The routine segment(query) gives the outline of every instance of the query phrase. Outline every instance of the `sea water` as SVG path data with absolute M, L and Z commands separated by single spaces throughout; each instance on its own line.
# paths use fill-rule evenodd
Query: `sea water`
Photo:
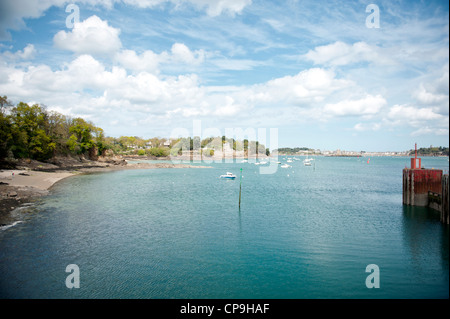
M 278 167 L 274 174 L 260 174 L 260 167 L 251 163 L 200 163 L 211 168 L 197 168 L 129 170 L 74 176 L 61 181 L 52 188 L 50 195 L 42 199 L 24 215 L 22 221 L 0 232 L 0 298 L 215 298 L 301 299 L 311 298 L 449 298 L 449 247 L 448 226 L 441 223 L 437 212 L 429 208 L 402 206 L 402 169 L 409 164 L 409 157 L 391 157 L 357 158 L 316 157 L 312 166 L 304 166 L 299 156 L 288 169 Z M 424 167 L 448 170 L 448 158 L 422 158 Z M 75 274 L 66 271 L 67 265 L 76 265 L 79 270 L 79 288 L 67 288 L 67 278 Z M 367 288 L 366 279 L 374 274 L 365 270 L 368 265 L 378 265 L 377 280 L 380 288 Z M 235 180 L 219 179 L 228 171 L 238 176 Z M 242 185 L 241 208 L 238 207 L 240 183 Z M 284 163 L 287 157 L 277 159 Z

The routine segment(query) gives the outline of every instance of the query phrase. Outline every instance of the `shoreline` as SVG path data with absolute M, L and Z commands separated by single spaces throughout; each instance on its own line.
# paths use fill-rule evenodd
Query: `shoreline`
M 53 186 L 58 182 L 69 177 L 84 174 L 119 171 L 123 170 L 142 169 L 175 168 L 209 168 L 209 166 L 165 163 L 152 163 L 114 164 L 102 162 L 90 161 L 85 161 L 80 163 L 65 165 L 57 165 L 32 161 L 23 161 L 14 169 L 0 169 L 0 229 L 7 228 L 17 223 L 21 222 L 20 214 L 16 214 L 16 210 L 32 205 L 40 198 L 49 194 Z
M 17 213 L 16 215 L 14 211 L 22 207 L 31 205 L 38 199 L 49 194 L 51 187 L 59 181 L 65 178 L 76 175 L 76 174 L 68 171 L 54 172 L 42 172 L 33 170 L 17 169 L 9 169 L 0 171 L 0 192 L 1 196 L 0 203 L 0 227 L 4 227 L 21 221 Z

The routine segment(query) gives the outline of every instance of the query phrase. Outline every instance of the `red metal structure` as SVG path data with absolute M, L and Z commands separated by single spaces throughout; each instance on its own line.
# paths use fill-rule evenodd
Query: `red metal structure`
M 411 169 L 421 169 L 421 158 L 418 158 L 417 155 L 417 143 L 415 143 L 415 157 L 413 158 L 411 158 Z
M 417 142 L 415 145 L 415 157 L 411 159 L 411 169 L 405 168 L 403 171 L 403 204 L 417 206 L 428 206 L 428 193 L 431 192 L 440 194 L 442 191 L 442 178 L 443 172 L 442 170 L 428 169 L 422 168 L 421 163 L 421 158 L 417 158 Z

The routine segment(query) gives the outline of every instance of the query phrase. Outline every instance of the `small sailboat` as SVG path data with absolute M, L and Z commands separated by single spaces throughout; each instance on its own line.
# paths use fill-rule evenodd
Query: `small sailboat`
M 293 166 L 286 164 L 284 164 L 279 167 L 284 168 L 289 168 Z
M 236 177 L 235 175 L 230 172 L 228 172 L 224 175 L 221 175 L 220 178 L 225 179 L 230 179 L 234 180 Z
M 311 162 L 312 159 L 308 158 L 308 154 L 307 157 L 303 162 L 305 166 L 311 166 L 312 165 Z

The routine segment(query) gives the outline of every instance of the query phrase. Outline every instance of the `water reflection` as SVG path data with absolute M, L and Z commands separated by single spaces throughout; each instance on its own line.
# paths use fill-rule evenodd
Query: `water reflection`
M 402 223 L 404 243 L 407 249 L 409 249 L 411 258 L 410 265 L 414 270 L 416 280 L 420 282 L 423 274 L 432 270 L 436 273 L 435 281 L 448 280 L 449 276 L 448 272 L 449 266 L 449 226 L 441 223 L 439 212 L 427 207 L 418 207 L 403 205 L 403 223 Z

